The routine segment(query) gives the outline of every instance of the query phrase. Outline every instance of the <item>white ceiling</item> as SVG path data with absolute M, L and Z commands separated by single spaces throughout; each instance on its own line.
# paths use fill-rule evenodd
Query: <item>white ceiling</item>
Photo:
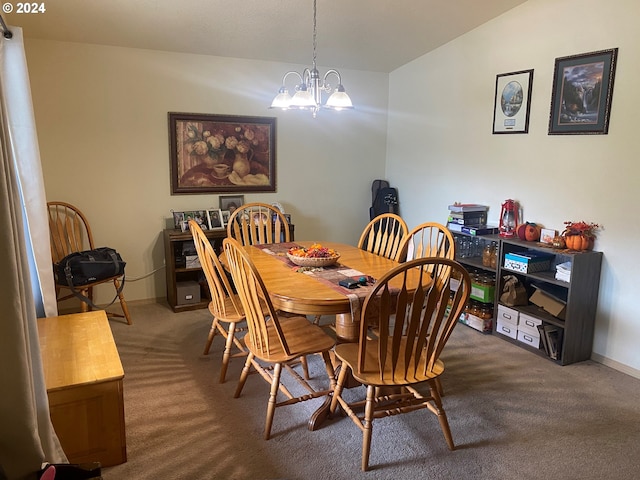
M 313 0 L 52 0 L 44 2 L 46 13 L 4 13 L 6 24 L 22 26 L 25 37 L 252 59 L 310 65 L 312 60 Z M 383 72 L 389 72 L 467 32 L 527 0 L 317 0 L 317 62 L 319 66 Z

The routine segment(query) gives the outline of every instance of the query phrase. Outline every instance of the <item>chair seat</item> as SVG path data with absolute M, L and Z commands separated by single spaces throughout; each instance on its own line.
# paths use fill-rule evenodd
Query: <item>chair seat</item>
M 336 357 L 350 367 L 354 378 L 363 384 L 377 386 L 411 384 L 419 383 L 434 379 L 444 372 L 444 363 L 439 360 L 436 361 L 432 370 L 428 371 L 424 374 L 425 357 L 423 355 L 417 369 L 408 369 L 414 374 L 405 376 L 404 372 L 405 368 L 404 361 L 400 360 L 396 366 L 396 374 L 393 378 L 391 368 L 387 367 L 383 372 L 383 376 L 381 378 L 378 362 L 377 351 L 378 353 L 378 340 L 370 340 L 367 349 L 364 372 L 358 372 L 358 353 L 359 345 L 356 343 L 347 343 L 336 345 L 335 350 Z M 387 351 L 389 356 L 391 356 L 391 344 L 389 344 Z
M 302 356 L 330 350 L 335 345 L 335 340 L 324 332 L 321 328 L 310 323 L 306 317 L 298 316 L 291 317 L 280 317 L 279 322 L 290 351 L 292 355 L 287 355 L 282 347 L 276 330 L 272 322 L 266 322 L 268 336 L 272 351 L 268 354 L 257 354 L 260 350 L 258 346 L 253 345 L 249 334 L 244 336 L 244 341 L 250 351 L 254 352 L 258 358 L 267 362 L 276 363 L 287 362 Z
M 220 312 L 216 312 L 212 301 L 208 306 L 210 313 L 220 321 L 227 323 L 237 323 L 245 320 L 245 316 L 240 314 L 235 311 L 233 301 L 230 297 L 225 297 L 225 305 L 226 315 L 222 315 Z M 236 304 L 240 304 L 240 301 L 237 295 L 233 295 L 236 300 Z

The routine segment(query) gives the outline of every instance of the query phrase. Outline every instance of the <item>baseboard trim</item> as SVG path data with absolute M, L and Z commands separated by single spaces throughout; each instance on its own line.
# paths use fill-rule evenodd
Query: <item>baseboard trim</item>
M 640 379 L 640 370 L 633 368 L 621 363 L 598 354 L 592 352 L 591 359 L 594 361 L 636 378 Z

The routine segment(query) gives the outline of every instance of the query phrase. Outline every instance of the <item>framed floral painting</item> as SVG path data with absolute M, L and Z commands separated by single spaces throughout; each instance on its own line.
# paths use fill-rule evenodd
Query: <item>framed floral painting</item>
M 171 195 L 180 194 L 256 192 L 272 192 L 276 190 L 276 118 L 184 113 L 169 112 L 169 129 L 171 172 Z

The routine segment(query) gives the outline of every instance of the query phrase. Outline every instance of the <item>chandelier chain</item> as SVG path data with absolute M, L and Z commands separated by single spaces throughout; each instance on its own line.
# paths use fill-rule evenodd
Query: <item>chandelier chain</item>
M 316 18 L 317 13 L 316 4 L 316 0 L 314 0 L 313 7 L 313 68 L 316 68 L 316 53 L 317 47 L 316 32 L 317 16 Z

